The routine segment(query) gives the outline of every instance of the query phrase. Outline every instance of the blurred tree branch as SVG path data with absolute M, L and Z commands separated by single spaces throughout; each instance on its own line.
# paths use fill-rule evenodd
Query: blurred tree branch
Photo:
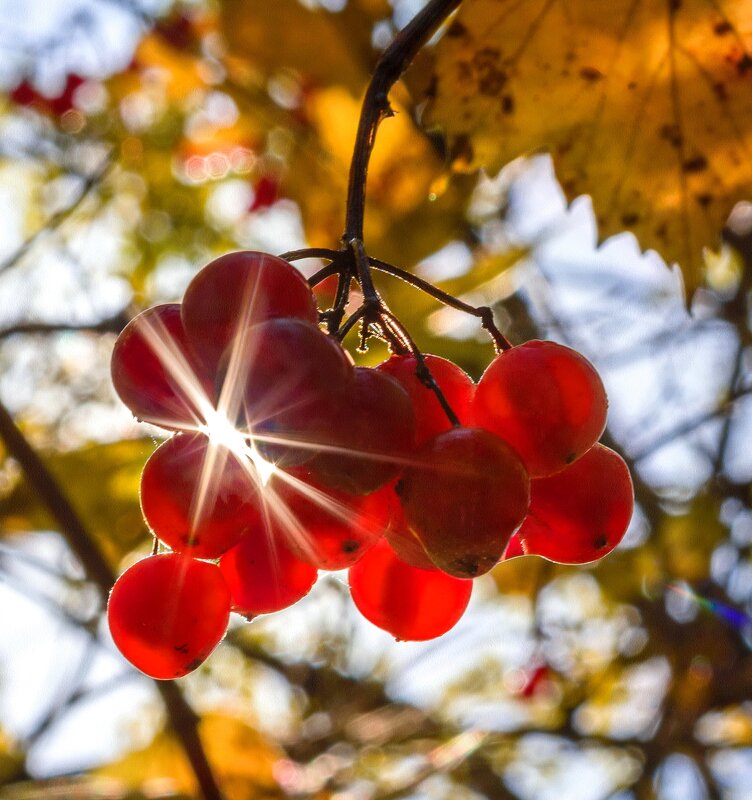
M 81 562 L 87 574 L 99 589 L 101 598 L 104 603 L 115 580 L 114 574 L 62 490 L 39 456 L 29 443 L 4 405 L 0 403 L 0 436 L 6 445 L 8 452 L 19 464 L 43 503 L 54 517 L 72 549 Z M 170 723 L 185 751 L 205 800 L 222 800 L 222 795 L 198 734 L 198 718 L 187 702 L 178 686 L 173 681 L 155 681 L 155 685 L 164 702 Z
M 64 322 L 54 323 L 32 322 L 20 323 L 0 329 L 0 340 L 6 339 L 16 335 L 46 335 L 65 332 L 119 333 L 125 326 L 130 318 L 125 311 L 120 311 L 115 314 L 97 322 L 86 324 L 80 324 Z

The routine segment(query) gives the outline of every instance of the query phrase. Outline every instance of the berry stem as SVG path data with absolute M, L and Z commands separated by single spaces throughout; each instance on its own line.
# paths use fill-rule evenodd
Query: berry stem
M 365 306 L 361 306 L 356 311 L 351 314 L 347 320 L 333 335 L 339 340 L 342 341 L 347 335 L 364 316 L 366 311 Z
M 381 314 L 383 321 L 383 326 L 392 329 L 399 337 L 416 360 L 416 375 L 421 382 L 434 393 L 445 414 L 454 427 L 460 427 L 461 423 L 432 374 L 426 363 L 423 354 L 404 326 L 388 309 L 383 308 Z
M 487 330 L 492 338 L 497 352 L 508 350 L 513 346 L 498 328 L 495 323 L 491 306 L 473 306 L 436 287 L 431 283 L 420 278 L 407 271 L 388 263 L 369 256 L 370 265 L 379 271 L 396 277 L 421 290 L 440 302 L 481 319 L 482 327 Z
M 363 241 L 363 226 L 365 209 L 367 172 L 378 126 L 383 119 L 394 114 L 388 99 L 389 90 L 407 68 L 417 53 L 443 21 L 459 6 L 461 0 L 430 0 L 426 6 L 400 31 L 378 61 L 364 97 L 349 175 L 345 229 L 342 240 L 347 243 L 355 239 Z
M 341 256 L 342 251 L 325 248 L 305 248 L 297 250 L 288 251 L 278 256 L 285 261 L 294 261 L 309 258 L 324 258 L 334 262 Z
M 366 309 L 371 308 L 377 309 L 383 306 L 383 302 L 373 283 L 370 267 L 370 263 L 363 242 L 361 238 L 353 238 L 347 243 L 352 252 L 359 282 L 364 296 L 364 305 Z
M 4 442 L 8 452 L 20 465 L 28 481 L 34 488 L 92 581 L 96 584 L 104 603 L 115 581 L 115 575 L 75 510 L 42 460 L 27 440 L 4 405 L 0 403 L 0 437 Z M 223 800 L 223 795 L 218 785 L 198 734 L 198 718 L 184 697 L 179 687 L 172 681 L 155 681 L 155 685 L 165 705 L 169 721 L 185 752 L 205 800 Z
M 352 265 L 348 262 L 339 271 L 338 283 L 333 308 L 326 315 L 327 322 L 329 333 L 333 335 L 337 333 L 342 322 L 349 299 L 351 284 L 353 277 Z

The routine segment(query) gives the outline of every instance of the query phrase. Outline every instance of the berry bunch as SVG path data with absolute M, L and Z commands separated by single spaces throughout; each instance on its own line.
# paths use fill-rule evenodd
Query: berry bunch
M 157 679 L 183 676 L 203 661 L 223 637 L 231 610 L 250 618 L 287 607 L 309 592 L 320 570 L 348 569 L 353 600 L 363 616 L 401 640 L 425 640 L 444 634 L 460 619 L 469 601 L 472 579 L 513 555 L 537 554 L 562 563 L 582 563 L 600 558 L 618 544 L 631 517 L 633 494 L 627 467 L 617 454 L 596 442 L 605 427 L 607 399 L 593 365 L 576 352 L 555 342 L 533 341 L 499 352 L 477 385 L 453 362 L 406 347 L 375 368 L 356 367 L 336 337 L 321 330 L 315 296 L 303 276 L 285 260 L 256 251 L 224 255 L 202 269 L 188 286 L 182 303 L 156 306 L 135 317 L 117 339 L 112 358 L 112 379 L 119 396 L 138 418 L 176 432 L 149 457 L 142 474 L 140 503 L 149 528 L 170 551 L 141 560 L 120 576 L 111 593 L 107 614 L 115 644 L 138 668 Z

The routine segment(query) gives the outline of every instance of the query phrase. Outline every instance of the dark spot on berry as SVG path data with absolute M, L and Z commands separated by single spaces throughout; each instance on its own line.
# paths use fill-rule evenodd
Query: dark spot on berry
M 185 670 L 192 671 L 198 668 L 202 664 L 204 659 L 200 658 L 196 658 L 187 665 Z
M 449 37 L 459 37 L 463 36 L 467 34 L 467 29 L 463 23 L 456 21 L 447 29 L 446 34 Z
M 509 95 L 504 95 L 501 99 L 501 104 L 502 112 L 507 115 L 512 114 L 514 110 L 515 106 L 515 102 L 513 96 Z
M 174 648 L 176 652 L 187 655 L 189 651 L 189 645 L 186 643 L 180 645 L 176 645 Z
M 696 200 L 700 206 L 705 207 L 709 206 L 713 199 L 713 195 L 709 193 L 703 193 L 696 196 Z
M 638 85 L 636 81 L 630 81 L 627 85 L 627 90 L 632 90 L 636 89 Z
M 573 452 L 566 455 L 565 459 L 565 463 L 568 465 L 573 463 L 576 459 L 576 454 Z M 629 223 L 624 223 L 627 224 Z
M 593 544 L 595 549 L 599 550 L 605 548 L 608 543 L 608 538 L 604 535 L 600 535 L 594 540 Z
M 354 540 L 345 540 L 341 546 L 342 552 L 347 553 L 353 553 L 357 551 L 360 547 L 360 543 Z
M 672 12 L 678 11 L 682 6 L 684 0 L 670 0 L 669 7 Z
M 462 574 L 470 577 L 474 577 L 479 574 L 480 570 L 479 558 L 472 556 L 465 556 L 454 561 L 452 565 L 454 575 L 455 574 Z
M 402 496 L 404 493 L 404 481 L 400 479 L 396 483 L 394 487 L 395 492 L 398 496 Z
M 722 36 L 729 33 L 733 30 L 732 25 L 728 21 L 724 20 L 716 23 L 713 28 L 714 33 L 719 36 Z
M 621 223 L 625 226 L 631 226 L 636 224 L 639 220 L 639 215 L 633 212 L 629 212 L 622 215 L 621 219 Z

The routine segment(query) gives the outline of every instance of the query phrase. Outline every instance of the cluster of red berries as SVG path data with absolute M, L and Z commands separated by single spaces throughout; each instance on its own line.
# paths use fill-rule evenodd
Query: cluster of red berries
M 151 531 L 172 550 L 135 563 L 114 584 L 107 611 L 116 646 L 141 670 L 157 678 L 181 677 L 203 661 L 224 635 L 231 610 L 250 617 L 288 607 L 309 592 L 320 570 L 349 569 L 349 586 L 356 606 L 368 620 L 402 640 L 426 640 L 443 634 L 460 619 L 468 603 L 473 579 L 512 555 L 535 554 L 563 563 L 583 563 L 603 557 L 621 540 L 632 514 L 633 492 L 628 469 L 618 454 L 596 443 L 605 426 L 607 399 L 593 366 L 575 351 L 550 341 L 532 341 L 497 354 L 477 385 L 456 365 L 435 355 L 397 354 L 375 368 L 356 367 L 336 337 L 323 332 L 314 295 L 300 272 L 280 258 L 253 251 L 225 255 L 202 269 L 188 286 L 182 303 L 152 307 L 132 320 L 116 341 L 111 373 L 117 393 L 137 418 L 177 432 L 152 453 L 141 476 L 141 505 Z

